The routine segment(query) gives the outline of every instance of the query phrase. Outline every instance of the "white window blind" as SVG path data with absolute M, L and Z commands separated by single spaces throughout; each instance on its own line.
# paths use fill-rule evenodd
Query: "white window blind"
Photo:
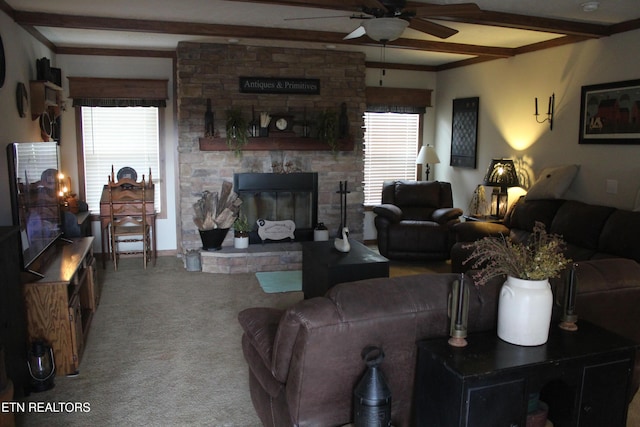
M 130 167 L 137 171 L 137 180 L 141 181 L 143 173 L 147 181 L 150 168 L 155 186 L 155 194 L 154 207 L 157 212 L 161 211 L 160 199 L 159 170 L 159 126 L 158 107 L 82 107 L 82 119 L 86 198 L 91 213 L 99 214 L 99 203 L 103 188 L 107 184 L 112 165 L 116 174 L 121 167 Z
M 57 172 L 59 168 L 58 163 L 58 148 L 56 144 L 52 143 L 36 143 L 28 144 L 26 143 L 16 144 L 16 155 L 17 159 L 16 172 L 19 178 L 23 184 L 32 184 L 39 181 L 43 178 L 43 172 L 49 169 L 54 168 Z
M 365 127 L 364 144 L 364 204 L 368 206 L 376 205 L 381 203 L 381 194 L 383 181 L 403 179 L 416 180 L 416 159 L 419 141 L 419 114 L 379 113 L 366 112 L 364 116 Z

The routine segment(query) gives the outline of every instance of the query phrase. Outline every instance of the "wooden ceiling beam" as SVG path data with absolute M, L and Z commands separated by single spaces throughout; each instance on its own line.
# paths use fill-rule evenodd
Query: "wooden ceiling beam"
M 370 46 L 382 46 L 378 43 L 365 36 L 359 39 L 343 40 L 344 34 L 320 31 L 308 31 L 275 28 L 211 24 L 183 22 L 111 18 L 15 11 L 15 19 L 18 24 L 25 26 L 35 26 L 101 30 L 141 32 L 165 34 L 181 34 L 214 37 L 253 38 L 318 43 L 359 45 Z M 396 48 L 471 55 L 484 55 L 498 58 L 514 56 L 514 52 L 512 48 L 507 48 L 461 44 L 401 38 L 387 44 Z
M 515 29 L 529 30 L 552 33 L 598 38 L 610 35 L 610 31 L 609 26 L 604 25 L 540 17 L 489 11 L 482 11 L 478 16 L 466 17 L 462 16 L 453 18 L 443 18 L 443 20 L 463 23 L 494 26 Z

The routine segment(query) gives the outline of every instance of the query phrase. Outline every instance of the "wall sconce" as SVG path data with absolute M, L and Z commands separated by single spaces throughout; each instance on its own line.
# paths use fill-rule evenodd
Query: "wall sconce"
M 438 156 L 434 148 L 428 145 L 421 147 L 416 160 L 416 164 L 425 165 L 426 175 L 427 182 L 429 179 L 430 168 L 429 164 L 434 163 L 432 164 L 440 163 Z
M 508 205 L 508 197 L 507 188 L 519 186 L 519 181 L 513 160 L 507 159 L 492 159 L 491 163 L 484 178 L 484 185 L 495 187 L 499 187 L 499 192 L 496 188 L 491 196 L 491 216 L 501 220 L 505 216 Z
M 538 123 L 543 123 L 548 121 L 550 126 L 550 130 L 553 130 L 553 122 L 555 102 L 555 95 L 553 92 L 549 99 L 547 114 L 547 118 L 545 119 L 539 120 L 538 103 L 538 97 L 535 98 L 535 113 L 534 115 Z

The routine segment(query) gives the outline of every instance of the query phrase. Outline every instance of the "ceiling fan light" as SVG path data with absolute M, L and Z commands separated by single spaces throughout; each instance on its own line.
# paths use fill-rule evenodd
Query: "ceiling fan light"
M 399 38 L 409 24 L 408 22 L 400 18 L 378 18 L 365 21 L 362 24 L 366 31 L 367 36 L 374 40 L 381 42 L 387 42 L 395 40 Z

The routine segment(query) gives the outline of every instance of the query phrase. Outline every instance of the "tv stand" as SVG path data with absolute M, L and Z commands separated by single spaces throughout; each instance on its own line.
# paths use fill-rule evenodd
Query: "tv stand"
M 71 244 L 54 245 L 46 251 L 51 251 L 47 264 L 42 266 L 41 280 L 24 282 L 24 293 L 27 316 L 27 327 L 29 340 L 44 339 L 53 349 L 57 374 L 66 375 L 77 374 L 91 320 L 99 302 L 100 288 L 96 275 L 97 271 L 92 248 L 94 237 L 68 239 Z

